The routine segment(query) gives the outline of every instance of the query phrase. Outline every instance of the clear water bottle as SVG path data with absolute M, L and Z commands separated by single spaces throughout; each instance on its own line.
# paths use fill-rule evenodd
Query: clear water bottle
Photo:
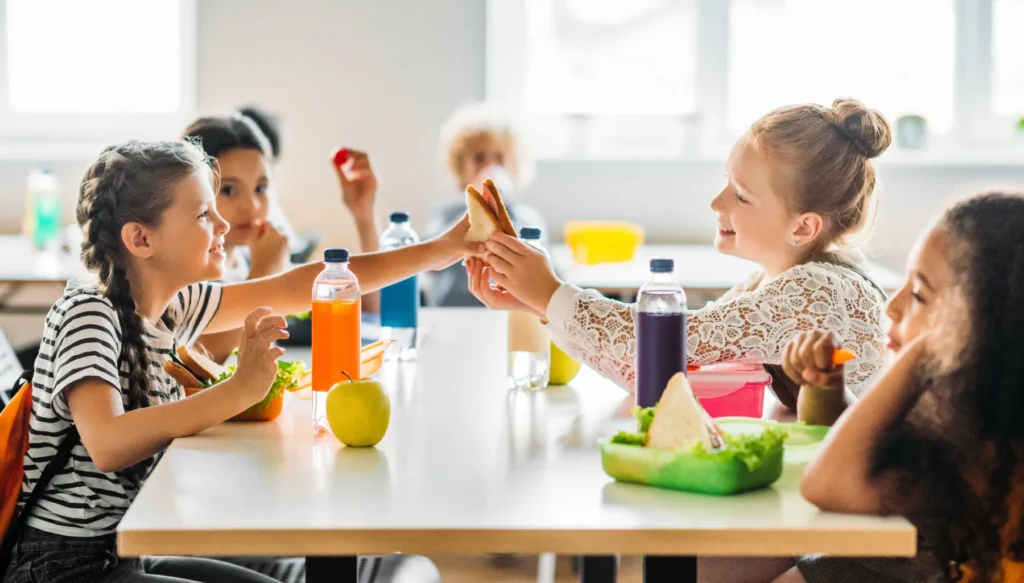
M 312 295 L 312 365 L 313 413 L 312 418 L 314 434 L 318 436 L 330 431 L 326 413 L 326 400 L 328 392 L 337 382 L 360 379 L 361 355 L 361 294 L 356 276 L 348 268 L 349 254 L 347 249 L 334 248 L 325 250 L 324 259 L 325 268 L 314 281 Z
M 509 314 L 508 361 L 508 375 L 511 388 L 521 390 L 539 390 L 547 386 L 549 378 L 550 360 L 550 336 L 538 317 L 531 313 L 512 310 Z M 525 243 L 545 253 L 540 243 L 541 230 L 535 227 L 523 227 L 520 232 L 520 239 Z
M 686 373 L 686 344 L 687 330 L 686 326 L 687 304 L 686 297 L 681 285 L 672 278 L 674 263 L 672 259 L 652 259 L 650 263 L 651 279 L 639 289 L 636 328 L 637 347 L 636 366 L 636 404 L 641 407 L 651 407 L 657 404 L 671 377 L 680 372 Z
M 49 169 L 35 169 L 30 172 L 27 182 L 26 217 L 24 226 L 25 236 L 30 238 L 38 249 L 55 250 L 59 247 L 62 227 L 62 210 L 59 181 Z
M 412 360 L 416 359 L 418 317 L 420 298 L 418 276 L 414 276 L 381 289 L 381 311 L 380 315 L 383 337 L 396 339 L 386 357 L 393 358 L 397 355 L 400 360 Z M 390 225 L 381 235 L 380 244 L 382 250 L 394 249 L 419 243 L 418 236 L 409 223 L 409 215 L 405 212 L 393 212 L 390 216 Z

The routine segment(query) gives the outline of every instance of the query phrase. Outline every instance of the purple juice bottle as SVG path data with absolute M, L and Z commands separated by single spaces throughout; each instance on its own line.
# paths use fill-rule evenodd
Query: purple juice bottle
M 687 306 L 686 297 L 681 285 L 672 279 L 674 264 L 673 259 L 652 259 L 650 263 L 652 278 L 639 289 L 636 328 L 637 345 L 636 368 L 636 404 L 641 407 L 651 407 L 657 404 L 671 377 L 680 372 L 686 373 L 686 318 Z

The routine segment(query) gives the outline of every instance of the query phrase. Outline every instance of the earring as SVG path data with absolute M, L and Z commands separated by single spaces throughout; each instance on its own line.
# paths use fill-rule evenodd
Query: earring
M 794 240 L 791 242 L 793 246 L 799 246 L 801 243 L 801 241 L 799 240 Z

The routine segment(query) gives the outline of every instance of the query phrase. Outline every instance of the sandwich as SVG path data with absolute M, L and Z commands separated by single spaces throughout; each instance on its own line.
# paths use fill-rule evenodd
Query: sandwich
M 471 185 L 466 187 L 466 201 L 470 224 L 470 228 L 464 240 L 472 242 L 479 242 L 486 241 L 494 231 L 499 231 L 513 237 L 517 236 L 515 228 L 498 191 L 493 181 L 489 178 L 484 181 L 483 186 L 486 192 L 494 203 L 493 207 L 482 194 Z
M 171 358 L 164 362 L 163 369 L 182 385 L 188 396 L 230 378 L 236 370 L 235 365 L 221 366 L 197 349 L 179 345 Z M 288 361 L 278 360 L 278 374 L 264 399 L 232 419 L 236 421 L 267 421 L 276 418 L 283 409 L 283 391 L 295 391 L 301 389 L 303 378 L 308 376 L 305 363 L 301 361 Z
M 179 346 L 169 359 L 163 363 L 163 369 L 183 387 L 188 396 L 210 387 L 231 377 L 236 369 L 235 365 L 222 366 L 210 359 L 207 355 L 192 347 Z M 266 421 L 275 419 L 283 409 L 283 392 L 292 392 L 305 399 L 303 392 L 309 393 L 312 383 L 312 369 L 307 368 L 306 363 L 300 360 L 292 361 L 278 360 L 277 376 L 264 399 L 231 420 L 236 421 Z M 383 339 L 361 348 L 361 367 L 359 378 L 367 378 L 377 372 L 383 364 L 385 353 L 395 340 Z
M 724 446 L 724 435 L 697 400 L 684 373 L 677 373 L 670 380 L 661 398 L 646 435 L 644 446 L 651 448 L 675 451 L 691 450 L 695 444 L 701 444 L 706 452 L 717 451 Z
M 718 463 L 729 463 L 733 460 L 739 461 L 750 471 L 756 470 L 780 451 L 789 431 L 781 427 L 769 427 L 758 433 L 726 433 L 715 422 L 700 404 L 683 373 L 677 373 L 670 380 L 658 404 L 654 407 L 643 408 L 635 407 L 632 412 L 637 422 L 637 432 L 621 431 L 610 439 L 610 443 L 641 447 L 653 450 L 670 451 L 688 458 L 693 456 Z
M 171 358 L 164 362 L 163 369 L 187 390 L 205 388 L 209 382 L 221 376 L 225 368 L 212 360 L 207 356 L 195 349 L 183 345 L 177 347 Z

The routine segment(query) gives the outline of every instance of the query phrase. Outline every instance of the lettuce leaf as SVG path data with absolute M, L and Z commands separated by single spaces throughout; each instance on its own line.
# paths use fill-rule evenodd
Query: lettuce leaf
M 285 361 L 279 360 L 277 376 L 263 400 L 246 410 L 248 412 L 260 411 L 268 407 L 272 401 L 281 395 L 283 391 L 297 388 L 299 380 L 307 372 L 305 361 Z M 220 376 L 215 380 L 207 383 L 208 388 L 231 377 L 238 367 L 233 364 L 227 366 Z
M 725 447 L 720 450 L 711 452 L 706 451 L 702 442 L 697 442 L 690 453 L 695 455 L 721 462 L 737 459 L 746 466 L 749 471 L 753 471 L 763 466 L 768 456 L 782 447 L 788 435 L 787 428 L 780 426 L 767 427 L 760 434 L 737 434 L 725 433 Z M 632 412 L 638 424 L 638 431 L 634 432 L 620 431 L 610 439 L 611 443 L 638 446 L 644 446 L 647 433 L 656 408 L 647 408 L 633 407 Z
M 694 446 L 693 454 L 699 456 L 723 462 L 732 459 L 737 459 L 746 466 L 749 471 L 753 471 L 761 467 L 765 462 L 768 456 L 783 446 L 787 436 L 787 432 L 784 428 L 776 427 L 768 427 L 759 434 L 735 434 L 725 433 L 726 446 L 720 450 L 707 453 L 701 441 Z
M 638 432 L 643 433 L 647 432 L 652 422 L 656 411 L 656 407 L 651 407 L 643 408 L 636 406 L 631 409 L 631 413 L 638 423 Z
M 652 422 L 655 413 L 656 407 L 643 408 L 636 406 L 630 410 L 637 423 L 637 432 L 620 431 L 609 440 L 613 443 L 644 446 L 646 440 L 646 434 Z
M 646 438 L 646 433 L 641 433 L 621 431 L 611 437 L 611 443 L 615 443 L 627 445 L 631 445 L 644 446 Z

